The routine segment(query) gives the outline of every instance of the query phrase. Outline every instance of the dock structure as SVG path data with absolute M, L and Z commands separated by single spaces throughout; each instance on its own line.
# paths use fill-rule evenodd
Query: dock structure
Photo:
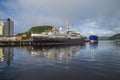
M 32 45 L 32 41 L 0 41 L 0 46 L 28 46 Z
M 81 43 L 75 43 L 73 44 L 73 43 L 59 42 L 48 42 L 44 41 L 46 42 L 36 41 L 29 40 L 26 40 L 22 41 L 0 41 L 0 46 L 48 46 L 61 45 L 78 45 L 85 44 L 80 42 Z

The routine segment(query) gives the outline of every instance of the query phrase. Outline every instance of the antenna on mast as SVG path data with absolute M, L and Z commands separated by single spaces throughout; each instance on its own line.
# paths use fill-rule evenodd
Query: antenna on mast
M 66 23 L 67 31 L 71 30 L 70 29 L 69 22 L 67 18 Z

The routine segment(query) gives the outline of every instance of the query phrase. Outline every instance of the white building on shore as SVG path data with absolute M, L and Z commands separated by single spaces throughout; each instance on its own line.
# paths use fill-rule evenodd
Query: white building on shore
M 13 36 L 14 34 L 14 22 L 9 19 L 11 18 L 6 19 L 8 20 L 4 20 L 0 22 L 0 36 Z

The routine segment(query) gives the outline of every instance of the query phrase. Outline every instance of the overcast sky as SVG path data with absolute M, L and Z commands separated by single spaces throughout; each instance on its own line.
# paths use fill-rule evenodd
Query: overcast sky
M 50 25 L 55 26 L 59 29 L 61 27 L 64 29 L 66 29 L 66 18 L 67 20 L 68 18 L 71 29 L 80 31 L 82 33 L 86 33 L 90 34 L 94 33 L 103 34 L 112 34 L 119 33 L 120 31 L 120 0 L 0 0 L 0 18 L 10 18 L 14 21 L 15 25 L 15 34 L 21 32 L 27 31 L 29 29 L 33 26 L 40 25 Z

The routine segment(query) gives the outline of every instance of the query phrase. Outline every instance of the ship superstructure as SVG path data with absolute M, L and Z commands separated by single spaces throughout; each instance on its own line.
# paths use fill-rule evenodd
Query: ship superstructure
M 70 28 L 68 24 L 67 26 L 67 30 L 64 32 L 59 31 L 61 32 L 57 31 L 44 32 L 40 34 L 31 34 L 32 39 L 34 43 L 47 44 L 80 44 L 84 43 L 84 39 L 82 37 L 79 32 L 70 30 Z

